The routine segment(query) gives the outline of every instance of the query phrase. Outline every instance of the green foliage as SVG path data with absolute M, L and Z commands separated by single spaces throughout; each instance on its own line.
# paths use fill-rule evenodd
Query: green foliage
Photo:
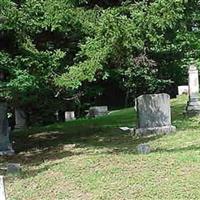
M 97 87 L 102 87 L 101 84 L 105 79 L 114 80 L 119 86 L 131 99 L 138 95 L 143 93 L 169 91 L 169 87 L 176 86 L 185 82 L 185 73 L 188 63 L 193 62 L 200 63 L 200 41 L 199 23 L 200 25 L 199 5 L 198 1 L 165 0 L 143 1 L 136 1 L 120 0 L 116 1 L 108 0 L 101 1 L 91 0 L 27 0 L 21 1 L 1 0 L 0 5 L 0 41 L 4 41 L 0 45 L 0 63 L 2 67 L 9 71 L 9 79 L 7 79 L 9 91 L 3 95 L 14 104 L 27 105 L 32 107 L 38 95 L 45 94 L 52 100 L 58 99 L 64 101 L 65 98 L 72 97 L 86 88 L 90 91 L 89 86 L 91 82 L 98 83 Z

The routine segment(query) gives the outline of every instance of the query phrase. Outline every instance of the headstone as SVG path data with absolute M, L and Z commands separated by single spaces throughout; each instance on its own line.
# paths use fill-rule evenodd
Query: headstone
M 162 93 L 160 94 L 151 94 L 143 95 L 139 96 L 136 100 L 137 113 L 138 121 L 137 127 L 135 130 L 135 134 L 138 135 L 147 135 L 156 133 L 157 134 L 166 134 L 172 132 L 173 132 L 177 129 L 175 127 L 171 125 L 171 114 L 170 101 L 170 97 L 168 94 Z
M 131 131 L 131 128 L 127 127 L 119 127 L 120 130 L 125 131 Z
M 93 107 L 90 107 L 89 110 L 89 117 L 94 117 L 103 116 L 108 114 L 108 106 L 97 106 Z
M 178 86 L 178 95 L 188 94 L 189 93 L 189 89 L 188 85 L 181 85 L 183 86 Z
M 6 200 L 5 187 L 4 181 L 4 177 L 2 176 L 0 176 L 0 200 Z
M 65 121 L 69 121 L 77 119 L 75 117 L 75 112 L 73 111 L 66 111 L 65 114 Z
M 56 120 L 57 121 L 59 121 L 59 111 L 57 111 L 54 113 Z
M 11 145 L 9 137 L 11 129 L 8 126 L 7 109 L 7 103 L 3 102 L 0 102 L 0 155 L 13 155 L 14 153 L 14 152 Z
M 7 173 L 16 174 L 20 173 L 21 171 L 21 165 L 18 163 L 9 163 L 7 166 Z
M 15 111 L 15 122 L 16 126 L 15 124 L 15 129 L 22 129 L 26 128 L 26 124 L 27 126 L 26 121 L 26 116 L 25 112 L 21 109 L 20 108 L 16 108 Z
M 147 154 L 151 152 L 151 149 L 149 144 L 143 143 L 145 144 L 139 144 L 136 148 L 138 153 L 141 154 Z
M 199 90 L 199 80 L 198 71 L 195 65 L 191 65 L 189 68 L 188 74 L 189 74 L 188 82 L 189 84 L 189 100 L 187 104 L 186 111 L 187 114 L 190 115 L 199 115 L 200 113 L 200 107 Z

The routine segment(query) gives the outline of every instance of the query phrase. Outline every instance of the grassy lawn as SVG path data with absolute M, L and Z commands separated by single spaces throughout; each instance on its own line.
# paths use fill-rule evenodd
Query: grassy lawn
M 102 200 L 132 200 L 136 199 L 140 200 L 157 199 L 169 200 L 200 199 L 200 117 L 187 118 L 182 115 L 188 97 L 183 96 L 176 99 L 172 100 L 172 109 L 173 125 L 177 126 L 177 133 L 164 136 L 154 136 L 143 138 L 138 138 L 119 130 L 118 126 L 134 126 L 136 122 L 136 117 L 133 108 L 121 110 L 114 112 L 108 116 L 90 120 L 85 119 L 38 128 L 32 129 L 26 132 L 16 133 L 13 137 L 15 141 L 14 147 L 18 153 L 16 156 L 9 158 L 1 158 L 1 162 L 5 164 L 8 162 L 18 162 L 22 164 L 23 168 L 22 174 L 17 176 L 10 175 L 6 175 L 6 188 L 9 200 Z M 152 148 L 152 153 L 145 155 L 138 155 L 135 151 L 136 144 L 148 142 Z

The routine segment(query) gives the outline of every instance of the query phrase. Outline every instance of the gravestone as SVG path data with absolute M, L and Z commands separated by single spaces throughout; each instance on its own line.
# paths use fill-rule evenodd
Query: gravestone
M 188 94 L 189 93 L 189 89 L 188 85 L 181 85 L 183 86 L 178 86 L 178 95 Z
M 21 171 L 21 165 L 18 163 L 8 163 L 7 168 L 7 173 L 14 174 L 19 174 Z
M 13 155 L 14 153 L 14 152 L 12 148 L 9 137 L 10 133 L 10 127 L 8 127 L 7 109 L 7 103 L 4 102 L 0 102 L 0 155 Z
M 177 129 L 175 127 L 171 125 L 171 115 L 170 100 L 170 96 L 167 94 L 164 93 L 160 94 L 151 94 L 143 95 L 139 96 L 136 100 L 136 104 L 138 121 L 137 127 L 135 130 L 135 134 L 140 135 L 147 135 L 156 133 L 157 134 L 166 134 L 172 132 L 173 132 Z
M 77 119 L 75 117 L 75 112 L 73 111 L 66 111 L 65 114 L 65 121 L 69 121 Z
M 21 109 L 19 108 L 15 108 L 15 129 L 22 129 L 26 128 L 26 116 L 25 112 Z
M 147 154 L 151 152 L 151 149 L 149 144 L 143 143 L 145 144 L 139 144 L 136 148 L 138 153 L 141 154 Z
M 199 115 L 200 113 L 200 107 L 199 90 L 199 80 L 198 71 L 195 65 L 191 65 L 189 68 L 188 74 L 189 76 L 188 80 L 189 86 L 189 100 L 187 104 L 186 111 L 187 114 L 190 115 Z
M 59 121 L 59 111 L 57 111 L 54 113 L 56 120 L 57 121 Z
M 95 107 L 90 107 L 89 110 L 89 117 L 94 117 L 103 116 L 108 114 L 108 106 L 93 106 Z
M 6 200 L 5 187 L 4 181 L 4 177 L 2 176 L 0 176 L 0 200 Z

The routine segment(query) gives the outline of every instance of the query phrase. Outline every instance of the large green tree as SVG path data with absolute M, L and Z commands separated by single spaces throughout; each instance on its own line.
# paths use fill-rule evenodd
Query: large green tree
M 187 66 L 190 61 L 199 62 L 199 1 L 165 0 L 138 1 L 124 0 L 105 0 L 101 1 L 95 0 L 23 0 L 19 1 L 3 0 L 0 3 L 0 68 L 9 74 L 7 82 L 7 91 L 1 94 L 14 105 L 25 107 L 31 113 L 38 113 L 42 115 L 44 110 L 49 110 L 53 113 L 59 107 L 73 106 L 72 102 L 66 103 L 69 99 L 78 104 L 82 101 L 86 102 L 89 98 L 82 98 L 81 95 L 88 97 L 101 95 L 107 83 L 113 82 L 118 85 L 119 89 L 126 93 L 126 102 L 131 101 L 138 95 L 143 93 L 167 91 L 172 94 L 173 87 L 184 83 Z

